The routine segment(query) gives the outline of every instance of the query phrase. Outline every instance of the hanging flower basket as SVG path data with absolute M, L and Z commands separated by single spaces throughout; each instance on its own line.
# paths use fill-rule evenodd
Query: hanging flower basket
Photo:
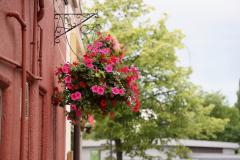
M 123 54 L 123 50 L 117 40 L 109 34 L 105 35 L 99 33 L 97 39 L 93 43 L 88 45 L 86 53 L 83 57 L 78 59 L 78 61 L 71 63 L 66 63 L 57 69 L 56 75 L 59 82 L 63 85 L 63 90 L 61 91 L 56 90 L 54 96 L 54 103 L 63 107 L 66 105 L 70 105 L 71 111 L 66 111 L 67 119 L 77 122 L 80 119 L 87 119 L 88 115 L 93 115 L 101 113 L 105 115 L 109 113 L 112 114 L 116 109 L 118 105 L 123 105 L 129 108 L 134 112 L 138 112 L 140 105 L 138 98 L 139 92 L 137 82 L 140 76 L 139 72 L 135 66 L 127 66 L 123 61 L 124 56 Z

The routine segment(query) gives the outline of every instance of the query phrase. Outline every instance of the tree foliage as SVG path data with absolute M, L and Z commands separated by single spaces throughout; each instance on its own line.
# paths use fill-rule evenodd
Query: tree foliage
M 235 107 L 239 109 L 240 112 L 240 79 L 239 81 L 239 88 L 236 94 L 237 96 L 237 102 L 235 103 Z
M 146 155 L 145 150 L 151 148 L 162 149 L 162 146 L 168 139 L 193 138 L 207 139 L 209 137 L 215 138 L 215 133 L 224 130 L 224 125 L 226 124 L 226 120 L 210 116 L 212 112 L 213 106 L 204 104 L 198 87 L 197 87 L 188 80 L 191 73 L 191 69 L 182 67 L 178 65 L 178 58 L 175 51 L 184 47 L 182 41 L 184 34 L 179 30 L 170 31 L 165 24 L 167 17 L 163 17 L 157 24 L 152 24 L 145 16 L 153 9 L 144 4 L 142 0 L 121 0 L 115 1 L 109 0 L 101 1 L 93 0 L 93 6 L 86 7 L 88 11 L 92 11 L 96 10 L 100 11 L 100 16 L 98 21 L 105 29 L 118 38 L 119 42 L 126 46 L 125 50 L 127 55 L 129 56 L 128 60 L 129 64 L 134 63 L 141 71 L 141 75 L 142 79 L 140 84 L 141 88 L 141 112 L 134 115 L 128 112 L 120 114 L 116 112 L 114 120 L 107 118 L 103 120 L 99 120 L 95 127 L 95 131 L 92 136 L 96 138 L 103 138 L 117 140 L 121 140 L 121 145 L 117 146 L 117 152 L 124 152 L 133 157 L 138 156 L 148 159 L 153 158 L 149 155 Z
M 211 113 L 211 116 L 222 119 L 224 119 L 229 122 L 225 125 L 225 129 L 221 132 L 217 133 L 215 137 L 208 137 L 213 140 L 232 142 L 239 142 L 240 140 L 240 134 L 239 136 L 240 130 L 240 113 L 238 108 L 236 107 L 232 107 L 226 102 L 226 98 L 221 93 L 217 92 L 212 92 L 214 93 L 204 93 L 204 101 L 205 105 L 213 105 L 214 107 Z

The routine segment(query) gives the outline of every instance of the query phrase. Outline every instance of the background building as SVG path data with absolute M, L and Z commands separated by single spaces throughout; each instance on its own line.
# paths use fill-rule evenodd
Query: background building
M 146 150 L 147 154 L 154 156 L 160 156 L 164 159 L 166 159 L 166 154 L 163 153 L 165 153 L 171 149 L 173 149 L 180 145 L 188 147 L 190 149 L 191 153 L 189 153 L 189 157 L 193 160 L 240 160 L 240 155 L 237 155 L 236 152 L 239 148 L 239 144 L 235 143 L 223 142 L 210 141 L 190 140 L 179 140 L 178 142 L 174 141 L 170 142 L 164 146 L 163 152 L 160 152 L 156 150 Z M 83 143 L 82 159 L 87 160 L 104 160 L 108 157 L 110 156 L 110 151 L 106 149 L 107 140 L 94 141 L 90 140 L 84 140 Z M 123 157 L 124 160 L 142 160 L 142 158 L 134 157 L 136 158 L 131 158 L 125 155 Z M 178 157 L 176 157 L 172 159 L 175 160 L 185 160 Z M 154 160 L 161 160 L 161 158 L 157 158 Z M 115 157 L 115 154 L 112 155 Z

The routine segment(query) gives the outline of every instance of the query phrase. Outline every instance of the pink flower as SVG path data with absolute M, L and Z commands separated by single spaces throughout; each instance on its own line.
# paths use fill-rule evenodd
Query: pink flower
M 76 92 L 72 94 L 71 95 L 71 99 L 74 101 L 79 100 L 81 97 L 81 93 L 77 91 L 78 92 Z
M 95 53 L 99 52 L 98 48 L 93 48 L 92 52 Z
M 93 115 L 89 115 L 88 118 L 88 120 L 91 126 L 95 125 L 94 124 L 94 119 Z
M 119 89 L 119 93 L 120 95 L 124 95 L 125 93 L 124 89 Z
M 68 83 L 70 84 L 67 84 L 66 86 L 69 90 L 73 90 L 73 88 L 72 84 Z
M 106 65 L 105 69 L 107 71 L 105 72 L 111 73 L 113 69 L 112 65 Z
M 92 92 L 94 93 L 98 93 L 99 95 L 103 95 L 105 91 L 104 87 L 95 85 L 91 87 Z
M 72 119 L 70 115 L 68 115 L 67 118 L 67 120 L 71 120 Z
M 102 47 L 103 43 L 99 41 L 95 42 L 96 49 L 97 48 L 98 48 Z
M 87 66 L 89 68 L 93 68 L 94 67 L 92 63 L 88 63 Z
M 126 66 L 124 67 L 119 69 L 119 72 L 122 72 L 127 74 L 129 72 L 129 68 Z
M 91 89 L 93 93 L 97 93 L 98 91 L 98 87 L 99 86 L 95 85 L 91 87 Z
M 112 89 L 112 93 L 115 95 L 119 94 L 119 89 L 117 87 L 113 87 Z
M 94 61 L 92 59 L 86 56 L 84 58 L 84 63 L 87 64 L 92 63 Z
M 87 56 L 84 56 L 84 64 L 89 68 L 93 68 L 94 67 L 92 63 L 94 61 L 92 59 Z
M 66 76 L 64 79 L 65 83 L 71 83 L 71 77 L 70 76 Z
M 117 57 L 113 55 L 114 56 L 111 56 L 108 60 L 108 64 L 110 64 L 114 65 L 118 63 L 119 62 L 119 58 L 117 58 Z
M 99 52 L 103 54 L 108 54 L 110 52 L 110 48 L 102 48 L 104 49 L 100 49 Z
M 131 77 L 131 81 L 136 81 L 137 79 L 137 77 Z
M 62 67 L 62 72 L 67 74 L 70 73 L 70 68 L 69 64 L 64 64 L 63 69 Z
M 132 72 L 137 72 L 138 71 L 136 67 L 132 66 L 131 69 Z
M 106 41 L 110 41 L 112 38 L 110 34 L 109 34 L 103 39 Z
M 93 48 L 93 46 L 89 44 L 87 47 L 87 50 L 91 51 Z
M 77 108 L 75 104 L 71 104 L 70 108 L 75 111 L 77 110 Z
M 76 110 L 75 112 L 77 117 L 79 117 L 77 118 L 81 117 L 82 114 L 80 110 Z
M 99 86 L 98 87 L 97 92 L 99 95 L 103 95 L 105 91 L 105 89 L 103 87 Z
M 63 72 L 61 67 L 56 69 L 58 70 L 55 72 L 55 75 L 57 75 Z

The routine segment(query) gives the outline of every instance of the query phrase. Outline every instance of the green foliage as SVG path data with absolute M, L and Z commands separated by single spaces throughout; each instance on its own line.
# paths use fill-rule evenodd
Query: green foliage
M 239 81 L 239 88 L 236 95 L 237 95 L 237 102 L 235 103 L 235 107 L 239 109 L 240 112 L 240 79 Z
M 210 105 L 210 104 L 214 106 L 214 108 L 211 113 L 211 115 L 217 118 L 224 119 L 228 122 L 223 131 L 218 133 L 216 136 L 216 137 L 210 139 L 221 141 L 239 142 L 240 140 L 240 113 L 238 108 L 236 107 L 232 107 L 227 104 L 226 99 L 221 93 L 217 92 L 214 93 L 205 93 L 204 96 L 204 102 L 206 105 Z
M 196 86 L 189 82 L 189 76 L 191 73 L 191 69 L 182 67 L 177 65 L 178 59 L 175 53 L 177 49 L 183 48 L 182 40 L 185 35 L 179 30 L 169 31 L 165 24 L 166 16 L 156 24 L 152 24 L 147 20 L 143 20 L 143 16 L 150 12 L 152 8 L 145 5 L 142 0 L 117 0 L 119 1 L 106 0 L 102 2 L 93 0 L 94 5 L 88 9 L 89 11 L 100 10 L 100 17 L 98 21 L 102 26 L 117 37 L 120 43 L 125 46 L 126 54 L 130 56 L 128 57 L 129 64 L 134 63 L 141 71 L 141 114 L 130 114 L 126 111 L 123 115 L 116 113 L 114 121 L 110 118 L 98 121 L 95 128 L 95 132 L 87 138 L 93 138 L 120 139 L 122 143 L 121 150 L 126 152 L 130 157 L 139 156 L 148 159 L 154 158 L 145 154 L 145 149 L 154 148 L 161 150 L 163 145 L 170 139 L 191 138 L 207 139 L 210 137 L 214 138 L 216 132 L 221 132 L 224 128 L 227 120 L 210 116 L 213 109 L 213 105 L 205 105 L 203 99 L 199 90 Z

